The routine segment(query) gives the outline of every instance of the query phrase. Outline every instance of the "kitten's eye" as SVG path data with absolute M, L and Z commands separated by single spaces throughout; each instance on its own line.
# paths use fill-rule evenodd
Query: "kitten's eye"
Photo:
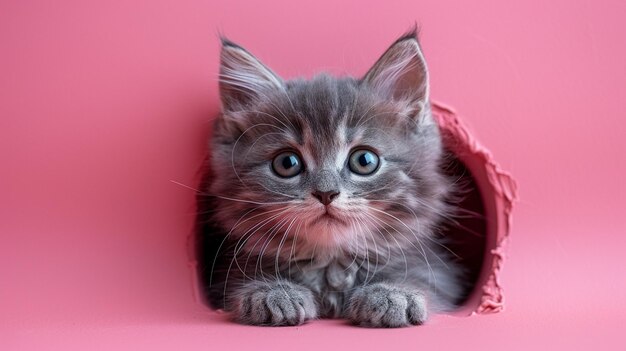
M 374 173 L 378 169 L 379 163 L 379 157 L 373 152 L 369 150 L 363 149 L 354 151 L 350 156 L 349 161 L 349 167 L 351 171 L 357 174 L 362 175 L 369 175 Z
M 287 178 L 292 177 L 298 174 L 302 171 L 302 163 L 299 156 L 293 152 L 288 151 L 279 154 L 273 159 L 272 164 L 272 168 L 275 173 L 280 176 Z

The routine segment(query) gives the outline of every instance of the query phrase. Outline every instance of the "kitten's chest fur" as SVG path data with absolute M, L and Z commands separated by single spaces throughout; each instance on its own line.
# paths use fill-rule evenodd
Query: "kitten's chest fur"
M 295 270 L 292 270 L 290 274 L 291 279 L 301 284 L 306 286 L 314 292 L 317 298 L 321 314 L 326 317 L 340 317 L 344 303 L 349 297 L 352 290 L 362 282 L 362 262 L 351 257 L 347 258 L 335 258 L 322 262 L 318 262 L 310 263 Z

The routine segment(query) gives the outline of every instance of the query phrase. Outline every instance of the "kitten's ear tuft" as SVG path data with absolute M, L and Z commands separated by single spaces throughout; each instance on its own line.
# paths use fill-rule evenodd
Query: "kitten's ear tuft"
M 397 39 L 394 43 L 395 44 L 404 40 L 406 40 L 410 39 L 415 40 L 419 42 L 419 36 L 420 28 L 416 22 L 410 29 Z
M 226 37 L 222 35 L 220 35 L 220 39 L 222 46 L 222 48 L 226 47 L 230 47 L 243 48 Z
M 240 109 L 255 100 L 265 95 L 267 90 L 274 89 L 284 89 L 284 84 L 282 79 L 273 72 L 260 61 L 242 47 L 222 36 L 221 38 L 222 46 L 221 54 L 219 87 L 221 100 L 224 108 L 228 110 L 235 110 Z
M 412 103 L 420 104 L 422 105 L 427 103 L 429 98 L 429 82 L 427 66 L 417 38 L 417 27 L 414 28 L 402 36 L 391 45 L 361 80 L 367 84 L 384 96 L 396 100 L 408 100 Z

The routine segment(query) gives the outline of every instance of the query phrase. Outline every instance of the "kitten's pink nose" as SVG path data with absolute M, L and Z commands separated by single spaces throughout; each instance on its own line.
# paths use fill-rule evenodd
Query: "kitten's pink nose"
M 330 204 L 340 193 L 337 191 L 331 190 L 333 191 L 324 191 L 324 192 L 316 190 L 311 194 L 316 198 L 320 201 L 320 202 L 326 206 Z

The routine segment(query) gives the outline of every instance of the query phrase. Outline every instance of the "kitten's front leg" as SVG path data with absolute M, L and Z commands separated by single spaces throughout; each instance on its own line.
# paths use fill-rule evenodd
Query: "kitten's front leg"
M 345 310 L 345 317 L 353 323 L 357 325 L 369 327 L 403 327 L 411 325 L 416 325 L 424 323 L 427 317 L 426 299 L 424 295 L 418 291 L 385 283 L 377 283 L 357 288 L 348 300 Z
M 244 324 L 274 326 L 298 325 L 302 324 L 307 320 L 317 318 L 318 312 L 313 293 L 306 287 L 284 280 L 277 280 L 267 282 L 255 281 L 247 283 L 242 287 L 236 290 L 231 297 L 231 308 L 234 318 L 239 322 Z

